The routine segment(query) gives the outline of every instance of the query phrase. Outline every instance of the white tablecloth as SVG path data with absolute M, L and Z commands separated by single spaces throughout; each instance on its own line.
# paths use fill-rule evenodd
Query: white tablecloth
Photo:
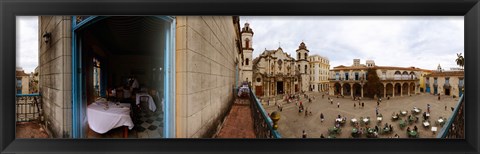
M 95 102 L 87 106 L 87 118 L 89 126 L 92 130 L 96 132 L 101 134 L 105 133 L 114 128 L 124 126 L 128 126 L 129 129 L 132 129 L 134 126 L 133 122 L 130 116 L 130 104 L 126 103 L 119 103 L 118 104 L 112 102 L 108 102 L 108 109 L 105 102 Z
M 351 119 L 352 122 L 357 122 L 357 119 L 353 118 L 355 119 Z
M 339 122 L 343 120 L 340 118 L 338 118 L 334 121 Z
M 137 105 L 140 104 L 140 97 L 143 96 L 147 96 L 149 98 L 148 101 L 148 106 L 150 110 L 155 112 L 156 111 L 156 107 L 155 103 L 153 99 L 149 94 L 145 93 L 137 93 L 136 96 L 136 103 Z
M 249 88 L 247 86 L 243 86 L 239 88 L 238 94 L 239 98 L 243 92 L 248 93 L 249 93 Z
M 428 122 L 424 122 L 423 125 L 426 127 L 430 125 Z
M 364 122 L 368 122 L 370 120 L 366 118 L 363 119 Z

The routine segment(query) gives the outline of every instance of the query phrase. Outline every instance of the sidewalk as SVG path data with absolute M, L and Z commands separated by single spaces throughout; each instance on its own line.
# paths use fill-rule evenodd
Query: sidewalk
M 237 98 L 225 120 L 221 129 L 218 134 L 216 138 L 256 138 L 256 136 L 254 130 L 252 112 L 250 106 L 250 101 L 247 99 L 243 99 Z

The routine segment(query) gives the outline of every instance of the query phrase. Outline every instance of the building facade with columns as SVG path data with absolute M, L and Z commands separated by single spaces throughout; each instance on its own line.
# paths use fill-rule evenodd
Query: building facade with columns
M 310 91 L 321 92 L 328 90 L 329 80 L 328 82 L 329 75 L 328 77 L 330 65 L 329 64 L 329 59 L 325 57 L 318 55 L 313 55 L 308 57 L 310 68 Z
M 329 67 L 330 67 L 328 58 L 319 55 L 309 56 L 309 51 L 304 42 L 301 42 L 296 52 L 297 54 L 297 60 L 290 55 L 283 51 L 281 47 L 275 50 L 266 50 L 256 58 L 253 60 L 253 77 L 252 88 L 256 95 L 260 97 L 270 97 L 282 94 L 291 94 L 303 91 L 320 91 L 328 89 L 328 79 Z
M 383 88 L 380 94 L 380 97 L 393 97 L 414 95 L 420 93 L 420 80 L 423 72 L 429 70 L 426 70 L 414 67 L 404 67 L 382 66 L 376 66 L 373 60 L 367 60 L 365 64 L 360 64 L 360 59 L 354 59 L 354 64 L 351 66 L 345 66 L 341 65 L 333 68 L 330 72 L 330 84 L 329 95 L 341 95 L 353 97 L 363 97 L 367 92 L 365 84 L 367 83 L 368 69 L 375 69 Z
M 299 91 L 301 87 L 301 80 L 300 73 L 297 66 L 296 60 L 286 53 L 280 47 L 275 50 L 266 50 L 258 57 L 254 59 L 253 64 L 253 77 L 254 81 L 252 83 L 255 94 L 260 97 L 266 97 L 275 96 L 279 94 L 289 94 L 294 93 Z
M 462 70 L 449 71 L 445 71 L 441 69 L 440 65 L 439 65 L 437 70 L 432 72 L 432 73 L 425 76 L 424 76 L 426 91 L 424 92 L 436 95 L 440 94 L 441 96 L 445 95 L 446 96 L 458 97 L 462 95 L 463 94 L 464 84 L 464 71 Z

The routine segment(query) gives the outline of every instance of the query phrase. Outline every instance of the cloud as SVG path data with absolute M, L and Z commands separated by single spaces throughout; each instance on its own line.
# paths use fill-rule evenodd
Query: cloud
M 22 67 L 25 71 L 27 73 L 33 72 L 38 65 L 38 53 L 39 49 L 38 44 L 38 16 L 17 16 L 16 19 L 16 63 L 17 67 Z
M 399 66 L 404 67 L 413 66 L 428 69 L 436 69 L 437 65 L 441 64 L 443 68 L 458 67 L 455 63 L 456 53 L 464 53 L 464 21 L 462 16 L 434 16 L 430 17 L 418 16 L 382 16 L 376 17 L 370 16 L 366 17 L 340 16 L 315 16 L 295 17 L 291 16 L 283 17 L 278 16 L 274 17 L 262 16 L 247 16 L 240 19 L 243 24 L 247 19 L 255 34 L 253 38 L 253 43 L 254 51 L 253 56 L 256 57 L 266 49 L 277 49 L 280 44 L 284 51 L 292 55 L 296 55 L 296 50 L 301 42 L 304 41 L 310 51 L 310 55 L 317 54 L 328 57 L 332 67 L 340 65 L 352 65 L 353 59 L 360 58 L 363 64 L 368 59 L 375 60 L 376 65 L 389 66 Z

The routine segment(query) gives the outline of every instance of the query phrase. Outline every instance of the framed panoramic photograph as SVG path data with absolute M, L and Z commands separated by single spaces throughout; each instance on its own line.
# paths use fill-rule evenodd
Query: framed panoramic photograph
M 398 0 L 383 1 L 297 1 L 256 2 L 188 1 L 171 2 L 167 1 L 57 2 L 4 1 L 0 2 L 1 16 L 1 73 L 0 81 L 1 95 L 1 153 L 152 153 L 189 153 L 194 152 L 223 153 L 269 152 L 276 153 L 412 153 L 478 153 L 478 101 L 476 97 L 465 97 L 465 93 L 476 93 L 478 85 L 476 70 L 479 64 L 476 60 L 464 60 L 478 58 L 480 5 L 477 0 L 459 2 L 451 0 L 414 2 Z

